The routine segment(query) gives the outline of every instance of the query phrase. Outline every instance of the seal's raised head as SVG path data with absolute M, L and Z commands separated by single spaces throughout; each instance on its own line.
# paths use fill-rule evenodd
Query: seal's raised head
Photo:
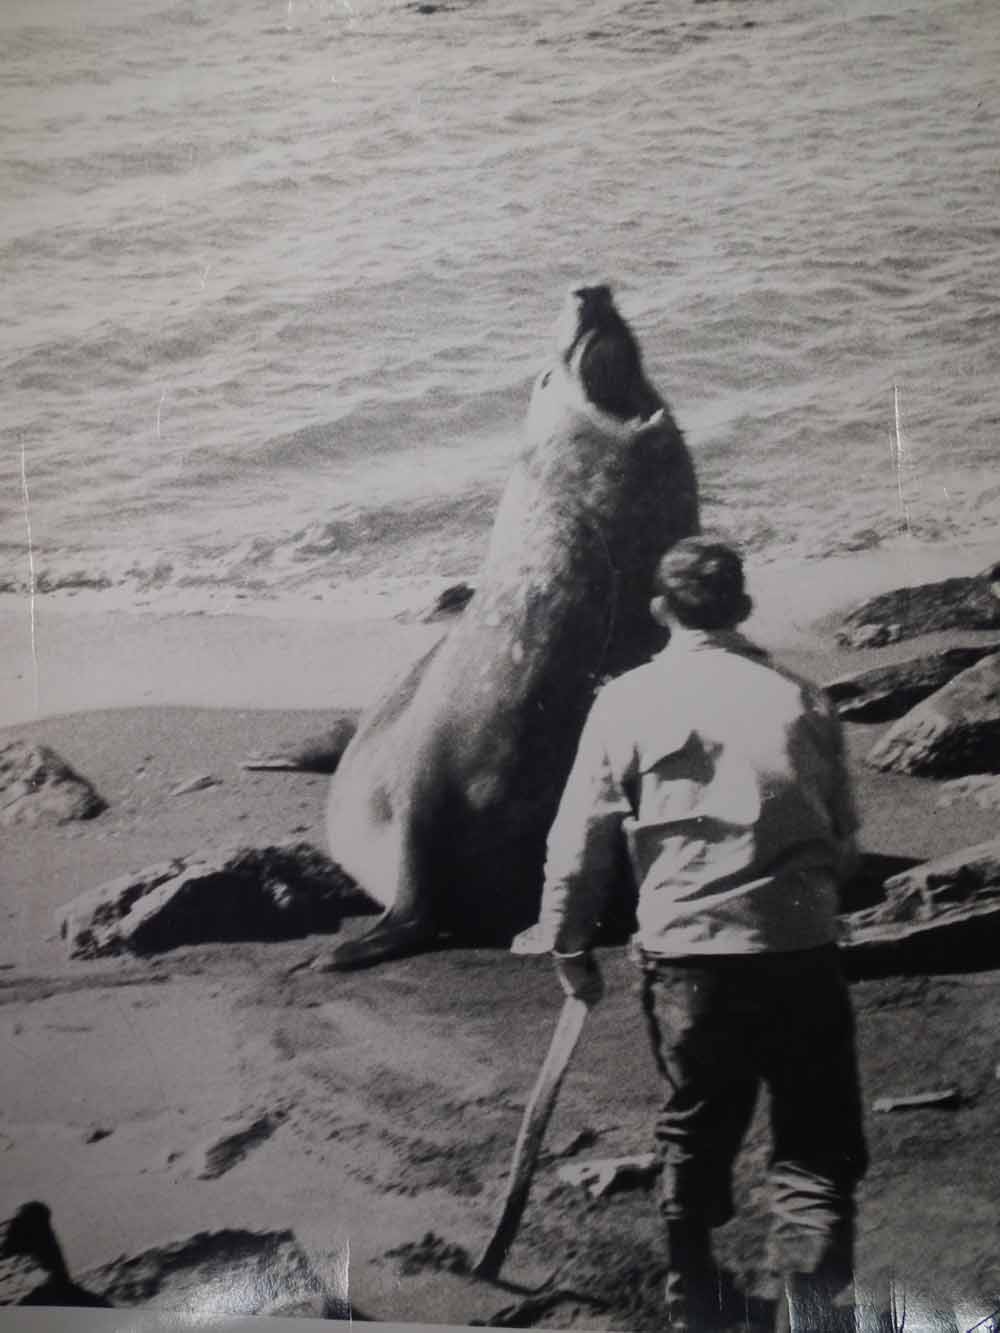
M 606 284 L 576 286 L 570 290 L 557 326 L 557 352 L 568 373 L 578 381 L 589 403 L 603 413 L 624 422 L 644 421 L 663 404 L 645 378 L 638 340 L 616 307 L 611 288 Z

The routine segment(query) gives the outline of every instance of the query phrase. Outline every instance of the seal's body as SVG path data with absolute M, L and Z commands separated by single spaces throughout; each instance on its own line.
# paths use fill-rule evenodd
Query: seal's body
M 536 384 L 526 424 L 526 445 L 502 500 L 475 595 L 458 624 L 365 715 L 333 778 L 328 811 L 331 854 L 387 912 L 369 935 L 338 947 L 332 966 L 358 966 L 417 950 L 441 932 L 472 941 L 504 941 L 535 919 L 542 884 L 545 842 L 595 689 L 603 678 L 638 665 L 664 644 L 664 636 L 647 611 L 653 571 L 665 548 L 698 530 L 696 483 L 690 457 L 667 408 L 643 376 L 638 346 L 604 286 L 573 292 L 560 328 L 559 356 Z

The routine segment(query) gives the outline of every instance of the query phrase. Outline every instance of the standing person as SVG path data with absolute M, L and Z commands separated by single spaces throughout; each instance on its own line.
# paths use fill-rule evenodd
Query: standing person
M 669 645 L 651 661 L 604 686 L 592 707 L 549 840 L 544 893 L 536 938 L 552 952 L 566 992 L 597 999 L 602 981 L 589 951 L 608 901 L 623 838 L 639 892 L 633 950 L 640 964 L 642 1008 L 666 1095 L 655 1131 L 663 1160 L 661 1208 L 666 1230 L 668 1327 L 713 1330 L 722 1320 L 709 1232 L 732 1217 L 732 1166 L 752 1116 L 761 1081 L 770 1087 L 773 1149 L 768 1170 L 773 1214 L 766 1264 L 795 1328 L 823 1329 L 836 1296 L 853 1288 L 854 1186 L 866 1168 L 852 1011 L 836 948 L 839 888 L 856 862 L 856 823 L 839 724 L 820 689 L 776 666 L 736 628 L 751 612 L 740 558 L 730 547 L 693 537 L 676 545 L 660 562 L 650 612 L 671 634 Z

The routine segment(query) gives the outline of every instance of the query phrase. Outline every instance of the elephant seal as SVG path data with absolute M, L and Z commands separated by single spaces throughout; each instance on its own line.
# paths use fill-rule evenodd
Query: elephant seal
M 663 646 L 665 635 L 648 614 L 648 599 L 656 561 L 673 542 L 698 531 L 697 487 L 690 455 L 665 403 L 644 375 L 639 345 L 604 285 L 572 290 L 558 325 L 556 357 L 536 382 L 525 426 L 526 444 L 503 495 L 474 596 L 455 626 L 372 706 L 344 752 L 330 789 L 327 826 L 331 855 L 386 912 L 368 934 L 337 946 L 325 965 L 333 969 L 364 966 L 422 950 L 444 935 L 469 943 L 505 943 L 535 919 L 542 885 L 545 843 L 595 690 L 602 680 L 637 665 Z

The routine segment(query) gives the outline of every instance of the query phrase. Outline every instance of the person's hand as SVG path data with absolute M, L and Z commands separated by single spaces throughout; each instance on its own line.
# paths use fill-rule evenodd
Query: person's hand
M 537 922 L 514 937 L 510 947 L 510 952 L 515 955 L 526 956 L 534 956 L 551 953 L 552 948 L 552 933 L 550 929 L 545 929 L 541 922 Z
M 604 992 L 603 978 L 596 960 L 590 951 L 583 951 L 577 954 L 563 955 L 553 954 L 556 971 L 561 987 L 566 995 L 581 999 L 590 1007 L 596 1005 L 602 997 Z

